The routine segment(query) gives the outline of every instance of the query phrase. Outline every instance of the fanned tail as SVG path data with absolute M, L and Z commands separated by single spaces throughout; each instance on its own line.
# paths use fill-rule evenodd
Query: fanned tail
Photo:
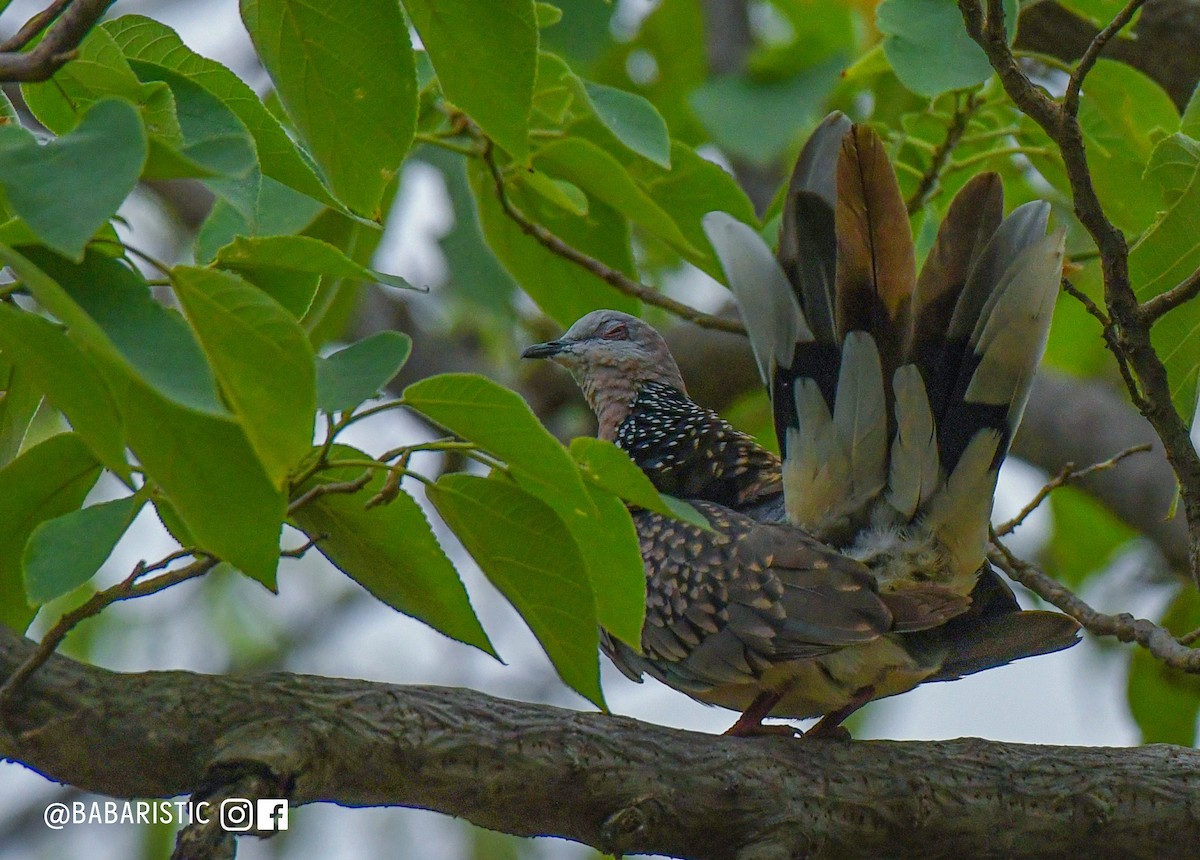
M 873 131 L 834 113 L 817 128 L 800 156 L 785 199 L 777 259 L 754 231 L 723 213 L 709 213 L 704 224 L 741 306 L 761 374 L 771 393 L 782 450 L 787 519 L 871 565 L 884 590 L 927 580 L 967 595 L 983 562 L 996 477 L 1022 413 L 1035 370 L 1043 352 L 1061 271 L 1064 232 L 1046 234 L 1049 206 L 1041 201 L 1020 206 L 1004 220 L 1000 178 L 989 173 L 969 181 L 952 203 L 918 279 L 905 204 L 881 140 Z

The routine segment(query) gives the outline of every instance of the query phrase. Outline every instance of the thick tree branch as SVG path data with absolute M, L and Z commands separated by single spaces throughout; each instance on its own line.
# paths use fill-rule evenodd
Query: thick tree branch
M 244 678 L 165 672 L 119 675 L 56 656 L 19 691 L 0 743 L 0 752 L 62 782 L 114 796 L 161 797 L 196 791 L 207 798 L 252 773 L 264 780 L 264 789 L 303 803 L 326 800 L 352 806 L 405 804 L 463 816 L 482 826 L 522 835 L 553 834 L 587 843 L 610 853 L 652 852 L 691 858 L 854 858 L 1191 856 L 1200 834 L 1194 799 L 1200 789 L 1200 752 L 1165 746 L 1121 750 L 1013 745 L 967 740 L 934 743 L 828 742 L 713 737 L 652 726 L 629 719 L 505 701 L 470 691 L 279 674 Z M 0 676 L 13 670 L 33 645 L 5 630 L 0 633 Z
M 63 8 L 63 3 L 54 3 L 24 26 L 17 35 L 3 44 L 4 51 L 0 53 L 0 82 L 33 82 L 47 80 L 60 68 L 74 57 L 76 48 L 114 0 L 72 0 Z M 16 52 L 13 47 L 23 47 L 51 21 L 55 22 L 40 43 L 30 52 Z

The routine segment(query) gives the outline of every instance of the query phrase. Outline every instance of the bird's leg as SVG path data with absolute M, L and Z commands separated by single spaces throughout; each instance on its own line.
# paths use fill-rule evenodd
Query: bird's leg
M 759 693 L 750 705 L 734 724 L 722 734 L 735 737 L 749 737 L 785 734 L 791 736 L 797 731 L 790 726 L 782 725 L 763 726 L 762 721 L 782 697 L 781 693 L 767 690 Z
M 851 736 L 846 728 L 840 725 L 844 719 L 870 701 L 874 696 L 875 691 L 873 686 L 866 686 L 857 691 L 847 704 L 825 715 L 813 727 L 803 734 L 803 738 L 811 738 L 837 740 L 850 740 Z

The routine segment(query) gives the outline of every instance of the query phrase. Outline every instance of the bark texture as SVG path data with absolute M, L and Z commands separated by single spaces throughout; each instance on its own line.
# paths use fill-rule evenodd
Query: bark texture
M 561 835 L 615 854 L 650 852 L 690 858 L 923 858 L 1192 857 L 1200 838 L 1200 751 L 1160 745 L 1131 749 L 1024 746 L 967 739 L 944 742 L 805 742 L 782 738 L 732 739 L 661 728 L 625 718 L 512 702 L 454 688 L 412 687 L 288 674 L 234 677 L 177 672 L 118 674 L 56 656 L 16 693 L 0 736 L 0 753 L 56 780 L 112 796 L 162 797 L 194 792 L 206 797 L 231 784 L 259 784 L 266 796 L 286 795 L 296 804 L 327 800 L 350 806 L 401 805 L 433 809 L 516 835 Z M 28 640 L 0 631 L 0 678 L 8 674 L 32 648 Z

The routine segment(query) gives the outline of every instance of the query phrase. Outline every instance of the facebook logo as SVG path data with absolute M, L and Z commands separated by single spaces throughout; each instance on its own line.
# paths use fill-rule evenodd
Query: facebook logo
M 256 828 L 260 831 L 282 831 L 288 829 L 288 818 L 289 808 L 287 799 L 279 799 L 269 798 L 257 800 Z

